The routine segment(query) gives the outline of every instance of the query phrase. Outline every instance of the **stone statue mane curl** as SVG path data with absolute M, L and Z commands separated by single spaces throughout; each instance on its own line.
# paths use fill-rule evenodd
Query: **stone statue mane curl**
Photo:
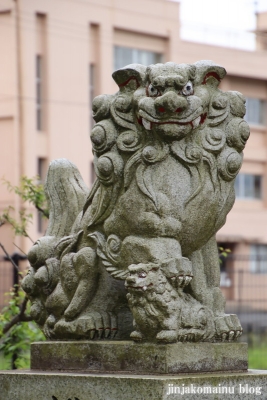
M 29 253 L 30 269 L 22 284 L 32 303 L 31 313 L 49 339 L 66 339 L 129 338 L 131 332 L 132 339 L 167 342 L 212 340 L 217 341 L 234 340 L 242 334 L 242 328 L 236 315 L 226 315 L 224 311 L 225 302 L 219 287 L 220 271 L 215 234 L 223 225 L 234 202 L 234 180 L 241 167 L 244 147 L 249 136 L 249 126 L 243 119 L 245 112 L 245 99 L 240 92 L 224 92 L 217 87 L 226 74 L 224 68 L 209 61 L 200 61 L 193 64 L 158 64 L 147 67 L 137 64 L 129 65 L 113 73 L 113 77 L 119 88 L 115 95 L 100 95 L 93 100 L 93 113 L 96 123 L 91 133 L 95 170 L 97 178 L 89 193 L 76 167 L 66 159 L 51 162 L 46 181 L 46 192 L 50 207 L 49 225 L 45 236 L 39 239 Z M 146 312 L 157 309 L 155 316 L 144 323 L 131 295 L 126 296 L 132 271 L 139 272 L 138 280 L 146 279 L 151 265 L 156 265 L 155 272 L 149 274 L 155 285 L 160 270 L 172 296 L 158 292 L 156 297 L 146 296 Z

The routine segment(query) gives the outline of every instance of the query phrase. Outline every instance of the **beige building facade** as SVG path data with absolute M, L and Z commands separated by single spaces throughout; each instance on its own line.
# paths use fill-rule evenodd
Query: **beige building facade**
M 251 272 L 267 273 L 267 127 L 266 113 L 267 91 L 267 49 L 266 45 L 267 13 L 258 16 L 257 41 L 257 50 L 252 52 L 182 41 L 179 35 L 179 3 L 166 0 L 137 0 L 133 1 L 111 0 L 0 0 L 0 133 L 2 153 L 0 160 L 0 176 L 17 186 L 21 175 L 32 177 L 38 174 L 43 179 L 50 161 L 57 158 L 67 158 L 77 165 L 87 185 L 91 187 L 94 177 L 91 146 L 89 136 L 92 125 L 91 108 L 92 99 L 98 94 L 116 92 L 116 85 L 110 76 L 115 69 L 134 62 L 146 64 L 169 61 L 190 63 L 203 59 L 210 59 L 224 66 L 229 73 L 220 86 L 224 90 L 238 90 L 247 97 L 247 120 L 251 127 L 251 136 L 245 150 L 244 164 L 236 182 L 237 201 L 228 217 L 226 225 L 218 233 L 218 241 L 232 250 L 234 254 L 261 255 L 266 258 L 266 262 L 248 262 L 245 267 Z M 26 253 L 31 245 L 30 240 L 20 237 L 13 238 L 9 227 L 5 225 L 0 228 L 0 241 L 10 253 L 18 251 L 14 243 Z M 14 207 L 14 215 L 18 216 L 22 204 L 16 196 L 8 191 L 5 185 L 0 185 L 0 213 L 9 206 Z M 34 223 L 29 229 L 29 235 L 35 240 L 42 234 L 43 226 L 36 211 L 28 207 L 34 216 Z

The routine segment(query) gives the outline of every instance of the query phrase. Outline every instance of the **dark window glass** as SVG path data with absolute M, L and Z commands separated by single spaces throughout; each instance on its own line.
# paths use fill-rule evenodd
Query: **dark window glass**
M 42 56 L 38 55 L 36 57 L 36 77 L 40 79 L 41 79 L 41 57 Z
M 235 183 L 235 189 L 236 197 L 242 199 L 262 199 L 262 175 L 244 174 L 240 173 L 236 178 Z
M 250 272 L 255 273 L 267 273 L 267 245 L 261 244 L 252 244 L 250 247 Z
M 119 46 L 114 46 L 114 70 L 121 68 L 129 64 L 135 63 L 147 65 L 163 62 L 163 57 L 161 53 L 153 52 L 154 51 L 143 50 L 125 47 Z
M 40 178 L 40 183 L 42 184 L 44 183 L 47 171 L 47 160 L 44 158 L 38 158 L 37 161 L 37 174 Z M 37 212 L 37 224 L 38 232 L 43 233 L 44 233 L 45 227 L 44 220 L 42 212 L 38 211 Z
M 267 122 L 264 120 L 264 116 L 265 112 L 264 111 L 266 108 L 266 102 L 263 100 L 255 98 L 247 98 L 246 101 L 246 113 L 244 118 L 247 122 L 253 124 L 262 125 Z
M 37 55 L 36 58 L 36 129 L 39 131 L 43 130 L 42 129 L 42 59 L 40 55 Z

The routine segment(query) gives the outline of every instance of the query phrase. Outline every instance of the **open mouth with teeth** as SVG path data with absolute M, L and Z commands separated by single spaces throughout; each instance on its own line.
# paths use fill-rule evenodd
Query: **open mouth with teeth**
M 141 125 L 143 125 L 146 130 L 150 130 L 152 129 L 154 125 L 174 124 L 182 126 L 187 125 L 191 125 L 192 129 L 196 129 L 197 128 L 205 122 L 207 115 L 207 113 L 198 114 L 196 117 L 193 114 L 193 119 L 189 120 L 185 119 L 186 120 L 177 120 L 179 119 L 172 120 L 168 120 L 164 121 L 160 120 L 156 120 L 155 118 L 148 116 L 149 115 L 141 110 L 140 111 L 140 116 L 138 120 Z
M 131 290 L 142 291 L 146 291 L 148 287 L 153 286 L 153 285 L 151 282 L 150 284 L 146 286 L 147 285 L 141 286 L 135 286 L 125 285 L 126 288 Z

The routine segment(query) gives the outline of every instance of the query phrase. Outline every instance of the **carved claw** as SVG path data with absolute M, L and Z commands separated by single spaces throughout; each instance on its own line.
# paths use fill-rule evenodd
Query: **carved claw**
M 191 282 L 192 278 L 191 276 L 186 276 L 185 279 L 185 286 L 186 286 Z
M 227 333 L 223 333 L 221 337 L 222 342 L 225 342 L 227 339 Z
M 228 315 L 225 315 L 221 317 L 217 317 L 215 320 L 216 334 L 217 340 L 224 342 L 225 341 L 231 341 L 235 340 L 239 337 L 240 337 L 243 331 L 238 318 L 236 315 L 232 314 Z
M 103 337 L 107 339 L 107 338 L 114 339 L 118 331 L 117 322 L 117 318 L 113 314 L 106 312 L 95 312 L 95 311 L 88 314 L 91 318 L 92 318 L 95 325 L 96 337 L 99 339 L 103 338 Z
M 228 336 L 228 340 L 230 341 L 234 339 L 235 335 L 235 331 L 230 331 Z
M 194 341 L 195 335 L 193 333 L 189 333 L 187 336 L 187 341 L 192 342 L 190 341 Z
M 241 329 L 236 331 L 235 336 L 236 339 L 240 337 L 242 335 L 243 331 L 242 327 Z
M 203 330 L 199 329 L 195 329 L 191 328 L 193 329 L 183 329 L 179 330 L 178 337 L 179 338 L 177 338 L 179 342 L 197 342 L 204 338 L 203 337 L 205 333 Z
M 192 275 L 179 275 L 177 279 L 177 283 L 179 287 L 183 288 L 188 285 L 191 281 L 193 277 Z
M 179 342 L 183 342 L 183 336 L 182 335 L 178 335 L 177 340 Z
M 114 339 L 117 334 L 118 330 L 117 328 L 113 328 L 112 330 L 111 328 L 110 339 Z
M 55 324 L 54 330 L 57 335 L 62 338 L 82 336 L 86 335 L 90 340 L 103 338 L 103 336 L 107 339 L 109 336 L 112 340 L 116 335 L 118 330 L 117 323 L 117 317 L 111 314 L 112 313 L 92 311 L 85 314 L 74 320 L 70 321 L 63 318 Z
M 130 335 L 131 336 L 129 337 L 135 341 L 141 341 L 143 340 L 143 336 L 141 332 L 137 331 L 133 331 Z
M 93 340 L 95 335 L 95 331 L 96 332 L 94 328 L 93 330 L 89 331 L 89 336 L 91 340 Z
M 117 318 L 114 314 L 110 313 L 108 314 L 110 318 L 110 324 L 109 326 L 111 327 L 110 338 L 113 339 L 114 339 L 117 334 L 118 330 L 118 323 Z
M 106 328 L 104 331 L 104 336 L 106 340 L 109 336 L 111 331 L 110 328 Z
M 158 342 L 172 343 L 177 341 L 177 332 L 174 330 L 162 330 L 157 334 L 156 338 Z
M 103 336 L 104 332 L 104 328 L 99 328 L 97 332 L 98 333 L 98 337 L 100 340 Z
M 183 342 L 186 342 L 187 341 L 187 337 L 189 336 L 185 335 L 183 336 L 181 337 L 183 338 L 181 338 Z

